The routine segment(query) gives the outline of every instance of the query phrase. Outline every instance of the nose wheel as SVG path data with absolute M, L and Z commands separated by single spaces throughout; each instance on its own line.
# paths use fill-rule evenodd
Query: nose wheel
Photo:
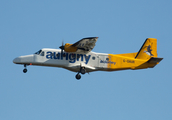
M 23 68 L 23 73 L 26 73 L 27 71 L 26 67 L 24 70 Z
M 27 71 L 26 64 L 24 64 L 25 69 L 24 67 L 23 72 L 24 73 L 28 72 Z

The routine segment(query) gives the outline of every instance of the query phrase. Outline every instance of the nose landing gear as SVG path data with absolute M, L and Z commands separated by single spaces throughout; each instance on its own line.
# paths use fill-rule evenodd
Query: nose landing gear
M 24 67 L 23 72 L 24 73 L 28 72 L 27 71 L 26 64 L 24 64 L 25 69 Z

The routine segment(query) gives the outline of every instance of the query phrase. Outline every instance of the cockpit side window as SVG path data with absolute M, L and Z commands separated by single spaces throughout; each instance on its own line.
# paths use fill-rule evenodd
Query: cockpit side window
M 35 53 L 35 54 L 39 55 L 42 51 L 43 50 L 39 50 L 39 51 Z
M 44 51 L 42 51 L 40 55 L 40 56 L 44 56 Z

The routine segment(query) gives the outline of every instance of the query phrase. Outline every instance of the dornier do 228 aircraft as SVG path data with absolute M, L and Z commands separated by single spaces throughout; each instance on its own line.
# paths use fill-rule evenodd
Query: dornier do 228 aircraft
M 147 38 L 142 46 L 139 51 L 134 53 L 120 54 L 109 54 L 92 52 L 91 50 L 94 48 L 95 44 L 97 41 L 98 37 L 91 37 L 87 38 L 84 38 L 77 42 L 73 44 L 66 43 L 66 44 L 59 47 L 61 49 L 54 49 L 44 48 L 40 50 L 34 54 L 22 56 L 18 57 L 13 60 L 13 63 L 19 64 L 23 64 L 24 68 L 23 72 L 26 73 L 27 71 L 26 66 L 31 65 L 43 66 L 58 67 L 64 68 L 66 69 L 77 73 L 75 77 L 79 80 L 81 77 L 80 73 L 83 74 L 95 71 L 114 71 L 131 69 L 134 70 L 139 69 L 152 68 L 158 64 L 163 58 L 158 58 L 157 51 L 157 39 L 153 38 Z

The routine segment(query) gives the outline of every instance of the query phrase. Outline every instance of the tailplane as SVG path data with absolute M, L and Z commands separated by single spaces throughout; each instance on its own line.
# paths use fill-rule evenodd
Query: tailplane
M 157 57 L 157 39 L 153 38 L 147 38 L 144 43 L 135 57 L 135 59 L 142 59 L 146 60 L 152 58 L 153 57 Z

